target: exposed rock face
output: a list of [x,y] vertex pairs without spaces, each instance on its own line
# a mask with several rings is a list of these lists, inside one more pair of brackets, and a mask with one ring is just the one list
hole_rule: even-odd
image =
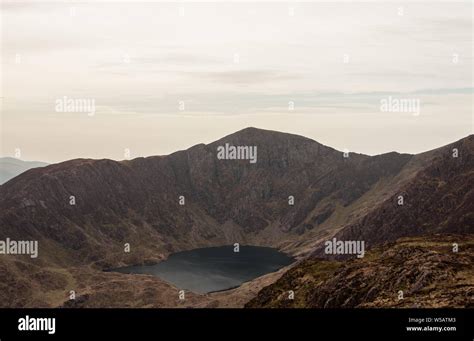
[[[375,245],[402,237],[437,233],[441,232],[460,233],[474,233],[474,138],[472,136],[448,146],[427,154],[414,157],[421,159],[425,158],[426,166],[417,171],[416,176],[398,188],[396,194],[384,201],[369,213],[357,221],[347,225],[336,235],[336,239],[347,240],[364,240],[368,246]],[[315,250],[314,254],[320,256],[324,254],[322,245]],[[400,205],[400,195],[404,204]],[[457,153],[458,157],[453,157],[453,153]]]
[[[296,307],[319,308],[416,307],[474,307],[474,270],[472,266],[474,259],[474,237],[462,235],[438,236],[408,238],[371,250],[365,258],[342,261],[315,259],[305,260],[286,273],[275,283],[261,290],[257,296],[248,303],[245,307]],[[459,251],[454,253],[452,243],[459,243]],[[294,292],[294,300],[288,299],[290,289]]]
[[[123,265],[157,262],[173,252],[201,247],[238,243],[271,246],[301,257],[313,253],[317,255],[324,240],[337,234],[340,238],[365,239],[370,246],[403,236],[439,232],[472,232],[473,136],[457,142],[460,157],[454,161],[450,154],[451,146],[416,156],[392,153],[372,157],[352,153],[345,159],[343,153],[304,137],[252,128],[247,128],[208,145],[200,145],[165,156],[157,156],[124,161],[78,159],[30,170],[0,186],[0,239],[38,240],[40,257],[35,261],[25,258],[5,261],[6,257],[0,258],[0,263],[13,279],[24,279],[25,290],[49,291],[42,287],[45,281],[32,279],[25,267],[56,268],[60,271],[45,276],[64,276],[73,282],[70,268],[92,267],[96,271]],[[226,144],[237,146],[257,146],[257,163],[253,164],[246,160],[218,160],[217,148]],[[34,306],[35,300],[18,301],[13,294],[1,298],[0,305]],[[401,208],[396,205],[396,195],[404,194],[406,204]],[[56,298],[39,295],[46,305],[56,304]],[[123,252],[125,243],[130,244],[130,253]],[[294,196],[294,205],[289,204],[289,196]],[[180,206],[180,196],[184,196],[185,204]]]

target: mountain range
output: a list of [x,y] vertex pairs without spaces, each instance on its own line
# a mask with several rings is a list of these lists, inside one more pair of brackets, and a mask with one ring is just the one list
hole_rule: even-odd
[[10,157],[4,157],[0,159],[0,185],[15,177],[20,174],[29,169],[39,167],[43,167],[49,165],[45,162],[29,161],[25,161],[18,159]]
[[[10,307],[41,306],[244,306],[265,306],[279,296],[268,298],[269,288],[297,272],[304,278],[314,262],[346,262],[338,259],[325,260],[324,242],[331,238],[346,240],[363,240],[383,264],[387,254],[376,250],[389,245],[396,250],[400,238],[436,238],[437,243],[454,236],[471,236],[474,231],[474,135],[470,136],[446,146],[418,155],[391,153],[374,156],[342,152],[301,136],[253,128],[247,128],[207,145],[202,144],[165,156],[155,156],[124,161],[77,159],[29,170],[0,186],[0,239],[38,240],[40,257],[36,260],[0,255],[0,268],[5,278],[0,285],[0,305]],[[102,271],[124,265],[156,263],[175,252],[203,247],[237,243],[270,246],[290,254],[299,260],[295,265],[245,284],[228,292],[203,295],[191,294],[185,303],[178,302],[172,285],[146,275],[129,275]],[[221,160],[216,157],[217,148],[226,144],[240,146],[257,146],[258,162],[250,163],[246,160]],[[306,306],[345,306],[342,300],[315,304],[308,299],[299,303]],[[74,303],[68,300],[69,291],[74,289],[79,297]],[[366,259],[359,262],[375,269],[378,263],[369,264]],[[130,245],[130,252],[124,252],[124,244]],[[383,306],[381,298],[376,306]],[[471,277],[466,283],[473,285]]]

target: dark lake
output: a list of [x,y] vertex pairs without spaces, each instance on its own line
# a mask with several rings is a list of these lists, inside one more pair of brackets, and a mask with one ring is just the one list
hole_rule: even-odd
[[283,253],[271,248],[251,246],[240,246],[240,252],[234,252],[234,245],[230,246],[203,248],[171,254],[168,259],[156,265],[132,266],[115,269],[113,271],[136,274],[149,274],[160,278],[174,285],[180,289],[189,290],[198,293],[206,293],[214,291],[219,291],[239,286],[244,282],[277,270],[293,262],[292,258]]

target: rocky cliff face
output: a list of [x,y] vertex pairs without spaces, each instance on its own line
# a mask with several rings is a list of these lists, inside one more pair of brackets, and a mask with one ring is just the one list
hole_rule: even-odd
[[[339,240],[364,240],[369,247],[405,236],[423,235],[444,232],[469,234],[474,232],[474,137],[471,136],[453,144],[425,154],[414,157],[414,162],[426,163],[418,170],[413,178],[397,188],[393,195],[380,203],[376,208],[360,219],[345,226],[334,236]],[[323,256],[323,245],[314,250],[314,255]]]

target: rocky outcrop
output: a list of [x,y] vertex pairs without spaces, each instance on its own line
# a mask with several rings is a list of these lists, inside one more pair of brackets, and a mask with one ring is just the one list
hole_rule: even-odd
[[[474,307],[474,270],[472,266],[474,259],[474,235],[439,235],[438,236],[406,238],[371,250],[364,258],[342,261],[322,259],[309,259],[302,262],[287,272],[275,283],[263,289],[245,306],[249,308],[303,307],[308,308],[358,308],[381,307]],[[453,244],[458,244],[458,252],[453,252]],[[289,299],[289,292],[294,292],[294,299]]]

